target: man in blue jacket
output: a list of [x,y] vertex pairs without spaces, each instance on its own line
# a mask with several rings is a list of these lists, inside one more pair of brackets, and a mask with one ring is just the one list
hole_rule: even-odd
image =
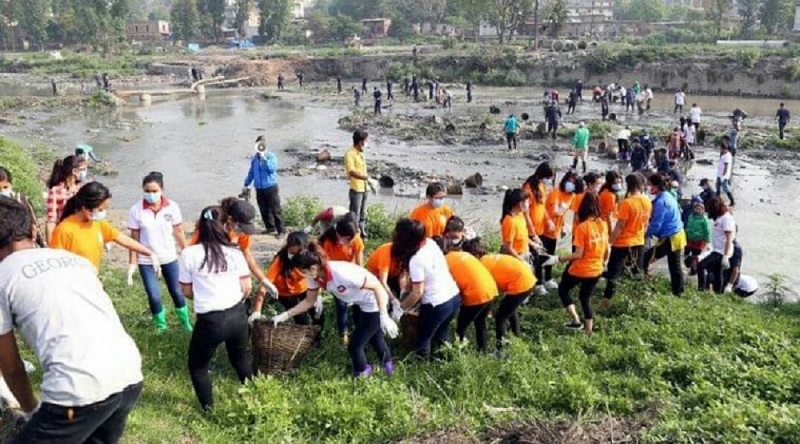
[[657,238],[656,242],[645,251],[645,270],[656,260],[667,256],[670,276],[672,293],[676,296],[680,296],[684,289],[684,280],[681,262],[682,254],[687,242],[681,217],[681,212],[677,200],[668,192],[666,180],[661,174],[656,173],[649,176],[650,194],[654,197],[651,215],[646,233],[646,239]]
[[252,183],[256,191],[256,198],[260,213],[266,229],[265,234],[275,233],[278,237],[282,236],[285,232],[277,179],[278,162],[276,156],[267,150],[266,144],[263,136],[259,136],[256,140],[255,150],[256,154],[252,159],[249,171],[244,182],[244,194],[249,194],[248,189]]

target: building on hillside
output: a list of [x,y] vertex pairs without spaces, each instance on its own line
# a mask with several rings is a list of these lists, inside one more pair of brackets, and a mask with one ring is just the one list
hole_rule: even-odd
[[566,0],[567,16],[567,22],[562,34],[570,36],[577,36],[588,35],[590,36],[603,35],[611,31],[609,24],[613,21],[613,10],[614,4],[613,0]]
[[391,26],[391,19],[385,18],[375,18],[373,19],[365,19],[361,21],[363,25],[364,29],[363,33],[365,38],[384,38],[388,36],[389,29]]
[[692,9],[699,10],[703,10],[703,4],[702,0],[663,0],[663,3],[668,6],[680,5],[685,6]]
[[260,19],[258,9],[254,1],[243,28],[245,35],[238,35],[238,31],[236,28],[236,17],[238,10],[237,0],[226,0],[225,8],[224,21],[222,27],[223,36],[226,38],[240,38],[245,39],[258,34]]
[[170,35],[169,22],[165,21],[135,21],[126,23],[126,36],[128,41],[141,42],[159,42],[168,40]]

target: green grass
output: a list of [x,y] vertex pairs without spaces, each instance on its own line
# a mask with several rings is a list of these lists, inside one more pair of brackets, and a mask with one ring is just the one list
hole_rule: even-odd
[[99,73],[108,73],[113,76],[126,75],[140,75],[144,72],[148,64],[155,60],[155,57],[149,56],[120,55],[105,57],[99,54],[74,53],[69,51],[61,51],[62,59],[55,59],[48,53],[21,53],[8,55],[0,59],[0,68],[5,72],[27,72],[38,75],[68,74],[75,78],[90,78]]
[[[434,430],[457,427],[478,433],[490,425],[528,418],[589,420],[605,415],[644,418],[653,424],[643,438],[648,442],[798,442],[800,438],[800,331],[797,306],[789,304],[775,309],[755,306],[734,298],[689,293],[682,298],[670,297],[663,281],[625,283],[609,310],[596,315],[597,334],[590,338],[562,329],[566,317],[553,294],[521,310],[523,336],[512,341],[506,361],[476,353],[471,346],[447,349],[444,360],[427,365],[406,357],[394,345],[397,373],[392,379],[379,374],[369,380],[353,381],[347,352],[331,336],[333,305],[326,301],[328,331],[322,349],[311,352],[294,376],[258,378],[243,387],[239,386],[222,349],[218,350],[212,376],[217,409],[208,417],[199,413],[185,365],[189,336],[180,331],[173,316],[168,334],[154,335],[142,286],[126,287],[122,271],[108,269],[102,277],[126,328],[135,339],[143,355],[145,387],[142,399],[130,419],[125,442],[385,442]],[[498,413],[497,408],[517,408],[516,413]]]
[[44,188],[39,178],[39,171],[46,170],[54,161],[52,153],[48,148],[40,146],[25,147],[19,144],[0,136],[0,164],[11,172],[14,190],[21,193],[29,198],[36,209],[43,209],[44,204],[42,194]]

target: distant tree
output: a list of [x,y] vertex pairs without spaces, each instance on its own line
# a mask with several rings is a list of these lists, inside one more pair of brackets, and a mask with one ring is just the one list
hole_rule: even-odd
[[290,22],[292,11],[293,1],[289,0],[258,0],[260,22],[259,27],[259,35],[273,41],[278,39],[284,31]]
[[190,40],[197,36],[200,24],[200,20],[196,0],[175,0],[172,5],[170,15],[171,25],[171,29],[176,39],[186,41]]
[[567,20],[567,9],[564,0],[554,0],[549,3],[546,13],[545,21],[547,22],[549,32],[552,37],[557,37],[562,31]]
[[252,0],[236,0],[236,10],[235,21],[234,23],[238,34],[241,39],[247,37],[246,32],[246,25],[249,19],[253,4]]
[[475,40],[477,41],[479,34],[480,24],[485,18],[489,9],[489,3],[485,0],[451,0],[449,3],[452,12],[458,16],[461,17],[471,25],[475,36]]
[[762,26],[769,35],[775,34],[778,30],[786,28],[789,22],[783,18],[789,16],[794,17],[794,2],[790,0],[762,0],[759,16]]
[[520,24],[524,23],[530,16],[533,10],[533,0],[488,0],[488,4],[489,12],[486,17],[491,25],[497,29],[499,40],[502,45],[513,38]]
[[226,0],[198,0],[198,10],[200,18],[200,23],[206,37],[212,38],[218,42],[222,34],[222,28],[225,18]]
[[738,12],[741,18],[739,33],[740,37],[745,38],[751,38],[754,30],[759,13],[760,7],[762,0],[739,0],[738,7]]
[[724,15],[730,11],[733,5],[733,0],[703,0],[703,6],[707,17],[714,23],[715,35],[717,38],[721,37],[722,31],[722,23]]
[[658,22],[662,21],[666,18],[668,11],[666,6],[662,0],[628,0],[617,2],[615,6],[615,18],[622,20],[629,20],[649,22]]
[[31,42],[38,47],[42,48],[47,36],[47,14],[49,10],[48,0],[25,0],[17,3],[18,12],[17,14],[19,26],[25,33]]

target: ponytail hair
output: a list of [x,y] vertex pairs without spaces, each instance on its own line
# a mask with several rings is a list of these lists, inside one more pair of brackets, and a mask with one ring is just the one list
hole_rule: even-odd
[[480,237],[476,237],[476,238],[469,240],[464,241],[462,245],[462,250],[473,255],[474,256],[479,259],[487,254],[485,247],[481,243]]
[[82,156],[70,155],[63,159],[59,159],[54,162],[52,171],[47,183],[49,189],[66,182],[67,178],[73,175],[73,171],[86,162],[86,161]]
[[506,190],[502,205],[502,215],[500,221],[502,225],[503,219],[507,216],[511,216],[513,208],[520,203],[526,201],[529,197],[528,193],[519,188]]
[[319,239],[320,246],[326,242],[331,242],[335,244],[338,240],[336,235],[346,238],[354,239],[360,232],[358,224],[356,223],[354,213],[348,213],[343,217],[337,221],[335,225],[331,227],[322,234]]
[[307,249],[309,243],[308,236],[304,231],[295,231],[288,234],[286,244],[281,248],[277,254],[277,256],[281,261],[281,268],[280,273],[285,277],[290,277],[294,268],[292,261],[288,256],[288,248],[299,246],[303,250]]
[[99,207],[106,201],[112,198],[112,194],[108,188],[99,182],[89,182],[80,188],[76,195],[69,199],[65,205],[59,223],[69,217],[73,215],[83,208],[93,210]]
[[200,270],[206,268],[211,273],[218,273],[227,271],[228,264],[223,251],[223,247],[229,247],[233,246],[228,237],[222,221],[221,220],[223,215],[220,206],[213,206],[202,209],[200,217],[196,224],[198,235],[198,243],[202,245],[205,253],[203,261],[200,266]]

